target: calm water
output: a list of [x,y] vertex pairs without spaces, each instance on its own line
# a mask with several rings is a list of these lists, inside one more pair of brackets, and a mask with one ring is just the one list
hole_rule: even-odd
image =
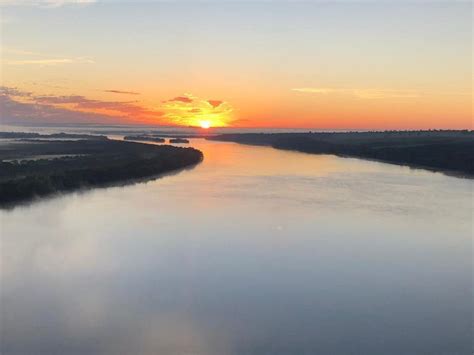
[[472,181],[408,168],[360,160],[303,154],[235,144],[193,140],[193,145],[204,151],[205,161],[193,169],[146,183],[68,194],[0,213],[2,258],[1,285],[1,354],[218,354],[325,354],[472,354]]

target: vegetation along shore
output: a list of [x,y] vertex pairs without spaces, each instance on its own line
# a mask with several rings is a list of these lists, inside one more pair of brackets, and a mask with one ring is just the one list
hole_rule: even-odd
[[326,132],[290,133],[280,133],[268,134],[262,133],[224,134],[207,138],[213,140],[228,141],[246,144],[259,145],[267,145],[279,149],[291,150],[316,154],[333,154],[339,156],[361,158],[425,169],[470,177],[474,177],[474,132],[469,130],[435,130],[431,131],[394,131],[372,132]]
[[198,163],[203,159],[203,154],[198,150],[191,148],[184,148],[165,145],[160,146],[140,143],[101,139],[71,140],[42,140],[18,141],[7,143],[3,142],[0,146],[0,207],[62,191],[71,191],[79,189],[125,182],[135,179],[150,178],[157,175],[188,167]]

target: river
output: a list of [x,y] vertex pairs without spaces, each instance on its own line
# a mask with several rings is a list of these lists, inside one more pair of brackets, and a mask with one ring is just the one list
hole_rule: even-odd
[[1,250],[1,354],[194,354],[205,355],[250,354],[260,355],[297,354],[472,354],[472,230],[473,226],[472,181],[405,167],[355,159],[283,151],[269,148],[193,139],[191,145],[203,151],[206,159],[196,167],[148,182],[62,195],[0,212]]

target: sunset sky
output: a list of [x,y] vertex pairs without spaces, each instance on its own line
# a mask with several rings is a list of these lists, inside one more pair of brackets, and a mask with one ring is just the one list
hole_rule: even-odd
[[243,1],[237,2],[169,1],[165,2],[81,1],[6,1],[1,6],[1,110],[3,123],[81,123],[204,126],[309,128],[322,129],[379,129],[472,128],[472,65],[471,2],[387,1],[345,2]]

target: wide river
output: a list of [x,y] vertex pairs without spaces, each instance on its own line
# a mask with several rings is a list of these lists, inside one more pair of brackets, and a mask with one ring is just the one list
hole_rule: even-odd
[[190,144],[204,152],[205,160],[194,168],[148,182],[63,195],[0,212],[1,250],[1,354],[8,354],[212,355],[389,354],[472,354],[472,285],[473,181],[394,165],[323,155],[314,155],[197,139]]

